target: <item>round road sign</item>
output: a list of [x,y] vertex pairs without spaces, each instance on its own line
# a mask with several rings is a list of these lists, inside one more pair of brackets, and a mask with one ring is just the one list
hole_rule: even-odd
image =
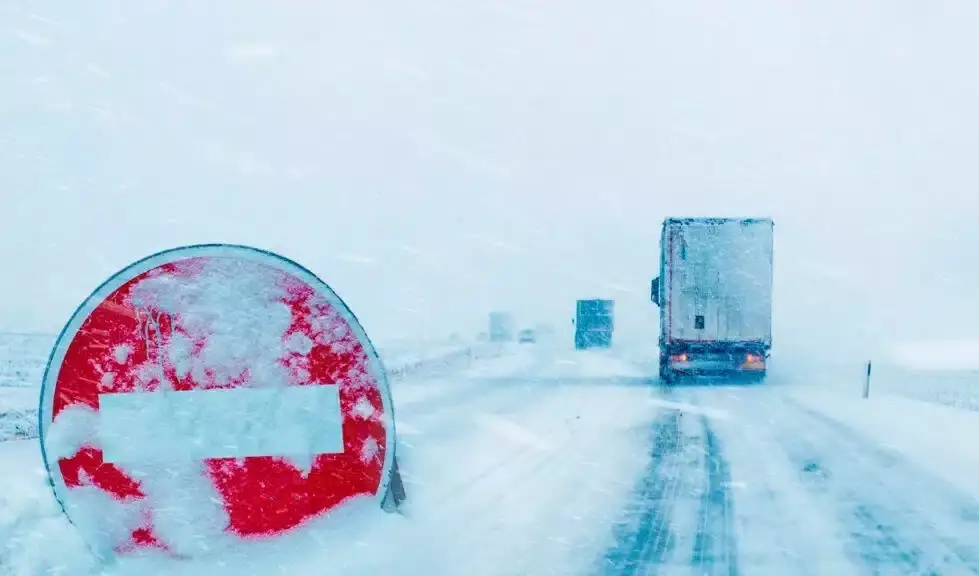
[[393,460],[394,420],[385,371],[362,327],[341,299],[308,269],[275,254],[243,246],[199,245],[164,251],[132,264],[99,287],[76,311],[57,340],[45,372],[40,403],[40,433],[43,456],[55,495],[72,522],[101,557],[152,548],[183,558],[220,550],[243,540],[270,538],[296,529],[355,499],[385,497]]

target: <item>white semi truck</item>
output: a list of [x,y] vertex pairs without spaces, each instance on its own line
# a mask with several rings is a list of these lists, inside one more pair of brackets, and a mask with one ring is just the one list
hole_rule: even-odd
[[760,379],[765,377],[772,341],[773,236],[773,220],[766,218],[670,218],[664,221],[661,234],[660,273],[651,284],[651,300],[660,307],[659,368],[661,380],[668,382],[685,375],[749,375]]

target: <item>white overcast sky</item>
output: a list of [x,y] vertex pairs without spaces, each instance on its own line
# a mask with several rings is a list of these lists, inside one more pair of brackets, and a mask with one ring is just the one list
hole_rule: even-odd
[[0,6],[0,330],[57,331],[82,299],[112,272],[151,252],[183,244],[224,241],[269,248],[304,263],[334,287],[377,338],[480,330],[489,308],[510,308],[524,321],[569,324],[575,297],[616,298],[623,335],[656,334],[656,309],[648,301],[648,282],[657,270],[659,224],[670,215],[771,216],[776,220],[776,344],[818,354],[829,346],[855,351],[902,339],[972,336],[979,325],[978,227],[979,76],[974,72],[979,4],[973,1],[847,0],[638,1],[436,0],[363,2],[6,0]]

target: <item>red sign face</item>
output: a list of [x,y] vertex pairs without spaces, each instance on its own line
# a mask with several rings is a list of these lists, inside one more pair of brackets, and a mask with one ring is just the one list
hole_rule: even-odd
[[45,375],[41,397],[41,443],[54,492],[72,522],[99,555],[121,554],[151,547],[183,558],[219,550],[242,540],[267,538],[293,530],[347,502],[361,498],[383,498],[390,475],[394,429],[390,395],[384,370],[362,327],[338,296],[311,272],[277,255],[242,246],[208,245],[169,250],[133,264],[106,282],[76,312],[57,341]]

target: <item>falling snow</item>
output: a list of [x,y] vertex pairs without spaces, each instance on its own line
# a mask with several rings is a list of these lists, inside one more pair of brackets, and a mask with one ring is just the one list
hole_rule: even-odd
[[[374,574],[489,576],[516,574],[962,574],[979,572],[979,363],[979,214],[975,61],[979,4],[972,2],[555,2],[219,3],[9,0],[0,7],[0,193],[3,272],[0,331],[0,576],[200,576]],[[248,262],[191,259],[152,269],[123,287],[75,331],[73,347],[54,346],[71,309],[122,265],[159,249],[201,241],[243,241],[293,257],[339,290],[363,326],[304,273],[285,277]],[[716,274],[680,278],[665,330],[649,282],[670,266],[661,261],[660,223],[673,216],[771,216],[777,224],[773,261],[759,262],[735,237],[692,236],[685,257]],[[661,385],[659,336],[718,341],[732,334],[774,342],[767,381],[761,385]],[[615,340],[610,349],[574,350],[575,300],[615,299]],[[395,449],[408,498],[397,515],[382,512],[377,486],[387,483]],[[507,310],[535,342],[487,342],[490,310]],[[379,359],[360,339],[362,327],[381,348]],[[757,286],[774,265],[772,290]]]

